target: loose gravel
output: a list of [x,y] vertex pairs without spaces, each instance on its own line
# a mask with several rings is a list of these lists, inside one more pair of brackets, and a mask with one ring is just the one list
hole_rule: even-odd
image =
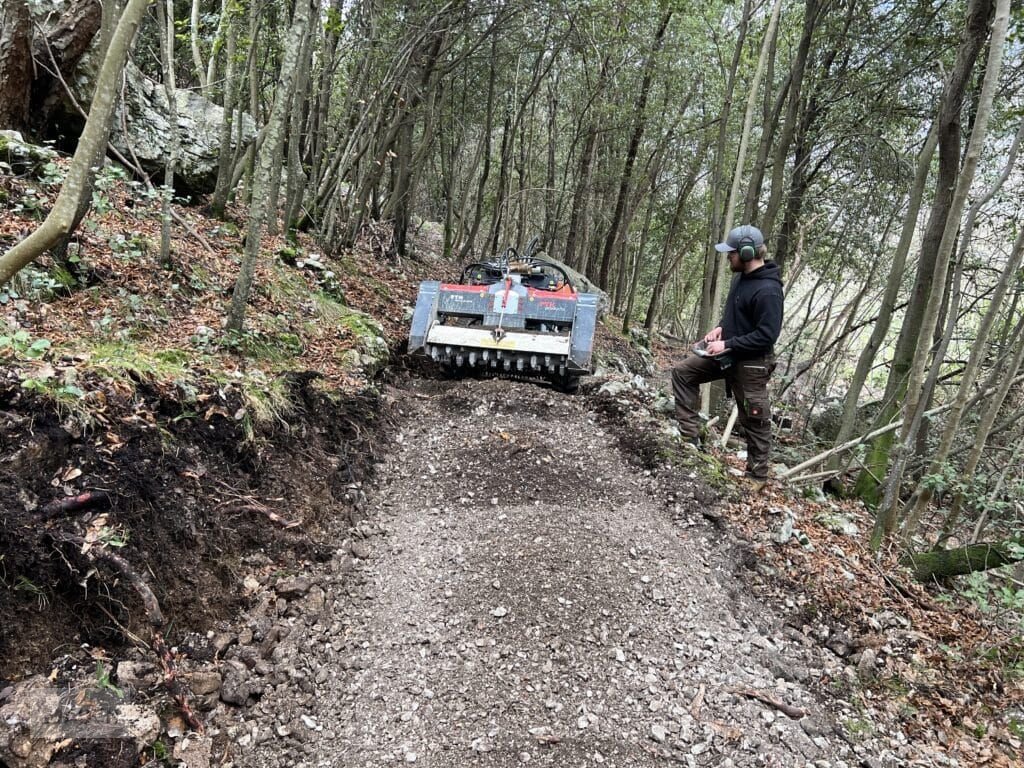
[[400,431],[359,525],[339,530],[338,554],[306,575],[291,602],[281,594],[265,594],[249,614],[267,656],[255,662],[263,686],[245,688],[245,679],[257,677],[236,660],[239,709],[229,732],[235,766],[345,767],[415,764],[440,768],[471,766],[841,766],[861,764],[810,691],[825,671],[817,650],[792,638],[772,611],[756,602],[736,576],[735,547],[706,515],[689,474],[646,473],[631,462],[582,397],[567,397],[529,382],[413,380],[392,392],[401,413]]

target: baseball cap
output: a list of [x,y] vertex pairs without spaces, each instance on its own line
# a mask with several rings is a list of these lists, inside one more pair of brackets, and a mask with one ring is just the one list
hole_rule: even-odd
[[764,237],[761,231],[756,227],[752,225],[742,225],[731,230],[726,238],[726,242],[715,244],[715,250],[721,253],[727,253],[731,251],[738,251],[741,245],[753,245],[756,249],[764,244]]

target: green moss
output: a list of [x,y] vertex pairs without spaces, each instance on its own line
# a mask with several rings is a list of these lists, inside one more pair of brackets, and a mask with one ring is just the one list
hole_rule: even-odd
[[290,332],[243,331],[242,333],[230,333],[223,339],[223,346],[246,357],[266,362],[274,366],[282,365],[288,367],[296,357],[302,354],[304,347],[300,336]]
[[869,738],[874,734],[875,730],[874,724],[869,720],[865,718],[847,718],[842,721],[842,724],[847,733],[855,740],[861,740]]
[[170,382],[193,378],[188,366],[190,359],[184,351],[176,350],[154,351],[145,349],[128,342],[110,342],[94,346],[89,351],[88,367],[110,378],[128,382],[143,380]]

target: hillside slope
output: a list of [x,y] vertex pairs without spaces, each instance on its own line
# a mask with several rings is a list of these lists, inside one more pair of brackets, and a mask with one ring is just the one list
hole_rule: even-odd
[[[968,607],[944,605],[899,575],[893,552],[879,566],[855,533],[867,517],[857,506],[734,480],[732,451],[699,457],[682,451],[668,417],[663,376],[679,350],[657,346],[659,371],[646,368],[649,355],[604,325],[599,332],[600,373],[572,400],[546,387],[502,381],[447,381],[401,354],[407,313],[420,278],[450,277],[458,267],[441,261],[429,225],[422,226],[413,259],[389,256],[384,230],[371,229],[351,254],[323,255],[308,241],[269,240],[244,334],[228,337],[220,330],[241,252],[237,225],[182,207],[170,267],[157,264],[157,205],[144,191],[106,170],[96,201],[63,266],[45,258],[2,294],[0,410],[0,765],[136,765],[141,760],[246,765],[360,765],[412,759],[432,765],[512,765],[525,760],[652,766],[664,761],[746,765],[1012,765],[1019,751],[1022,693],[1009,636]],[[12,242],[31,228],[53,193],[52,183],[5,177],[0,243]],[[158,627],[141,581],[164,614]],[[156,635],[166,636],[170,650],[159,656]],[[125,722],[128,706],[147,727]]]

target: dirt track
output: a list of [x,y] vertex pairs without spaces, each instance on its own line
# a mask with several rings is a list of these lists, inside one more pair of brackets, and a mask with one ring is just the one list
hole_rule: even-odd
[[[803,667],[805,681],[820,675],[801,647],[780,632],[778,620],[745,596],[723,535],[701,515],[688,476],[652,476],[632,465],[581,397],[570,398],[530,384],[499,381],[446,382],[415,380],[394,393],[403,416],[396,450],[381,468],[382,487],[373,494],[361,532],[312,578],[325,593],[287,621],[286,636],[272,653],[279,680],[232,730],[238,766],[375,766],[408,763],[440,767],[536,764],[564,766],[728,765],[839,766],[860,762],[834,733],[814,699],[791,671]],[[809,713],[800,720],[749,696],[751,690]]]

